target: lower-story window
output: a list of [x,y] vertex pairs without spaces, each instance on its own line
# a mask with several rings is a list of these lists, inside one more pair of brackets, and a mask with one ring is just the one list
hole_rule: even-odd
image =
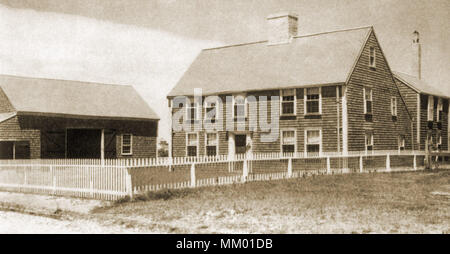
[[306,143],[305,141],[306,148],[306,152],[309,153],[320,153],[321,149],[321,130],[319,129],[315,130],[306,130],[305,133]]
[[371,132],[367,132],[365,135],[365,150],[368,151],[372,151],[373,149],[373,133]]
[[122,149],[122,155],[131,155],[132,153],[132,135],[130,134],[123,134],[122,137],[122,141],[121,145]]
[[398,138],[398,149],[401,150],[405,150],[405,136],[401,135]]
[[198,137],[197,133],[188,133],[187,136],[187,156],[192,157],[193,157],[197,156],[198,146]]
[[218,149],[218,137],[217,133],[206,133],[206,155],[209,156],[215,156],[219,153],[217,151]]
[[281,133],[282,151],[282,153],[294,153],[296,149],[295,150],[296,139],[295,130],[282,130]]
[[442,136],[440,131],[438,132],[437,133],[437,146],[438,150],[441,150],[442,148]]
[[0,159],[30,159],[30,142],[28,141],[0,141]]

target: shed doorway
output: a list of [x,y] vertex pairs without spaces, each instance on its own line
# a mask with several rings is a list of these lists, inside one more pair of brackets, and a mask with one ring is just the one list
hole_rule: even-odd
[[101,129],[67,129],[67,144],[66,142],[67,150],[67,158],[97,159],[101,158]]

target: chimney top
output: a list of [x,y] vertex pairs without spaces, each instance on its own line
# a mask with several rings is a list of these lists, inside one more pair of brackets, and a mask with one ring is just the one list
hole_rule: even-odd
[[416,30],[412,33],[413,43],[419,43],[419,39],[420,35],[418,31]]
[[272,14],[267,17],[268,31],[268,45],[272,45],[285,44],[290,42],[292,38],[296,36],[297,34],[298,19],[298,15],[292,12],[282,12],[278,13]]

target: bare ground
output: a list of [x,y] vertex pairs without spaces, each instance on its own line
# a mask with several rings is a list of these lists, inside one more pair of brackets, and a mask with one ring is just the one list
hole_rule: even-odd
[[[266,182],[255,182],[238,185],[169,191],[163,191],[142,196],[134,201],[91,207],[90,213],[60,213],[57,218],[41,217],[5,212],[0,212],[0,232],[25,233],[29,231],[47,233],[210,233],[450,233],[450,170],[434,172],[421,172],[362,174],[323,176]],[[36,225],[31,228],[21,224]]]

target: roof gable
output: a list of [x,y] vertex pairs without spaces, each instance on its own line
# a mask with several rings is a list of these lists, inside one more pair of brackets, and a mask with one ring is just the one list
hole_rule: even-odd
[[111,118],[142,119],[159,119],[157,115],[139,95],[132,86],[112,85],[74,81],[32,78],[0,75],[0,86],[14,108],[16,112],[26,114],[62,115],[71,116],[81,116]]
[[290,43],[271,46],[265,42],[260,42],[203,50],[195,60],[168,96],[172,97],[182,95],[193,95],[195,88],[201,88],[204,95],[211,94],[293,87],[299,87],[313,85],[339,83],[345,83],[364,44],[372,27],[359,28],[304,36],[294,37]]
[[441,97],[450,98],[450,96],[449,95],[445,95],[444,92],[443,92],[436,88],[429,85],[425,82],[422,80],[417,78],[417,77],[407,74],[399,72],[394,71],[393,73],[395,78],[406,85],[411,88],[418,93],[422,93],[436,96]]

